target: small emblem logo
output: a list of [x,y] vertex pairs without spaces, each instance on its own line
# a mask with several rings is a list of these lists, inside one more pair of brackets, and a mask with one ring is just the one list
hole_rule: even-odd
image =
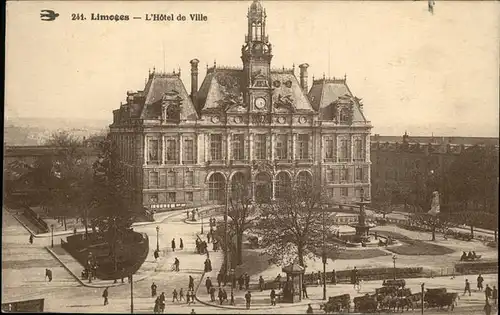
[[42,21],[54,21],[59,15],[60,14],[52,10],[41,10],[40,17]]

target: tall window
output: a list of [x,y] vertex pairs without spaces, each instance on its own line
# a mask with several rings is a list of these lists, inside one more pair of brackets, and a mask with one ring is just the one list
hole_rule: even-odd
[[194,175],[193,171],[188,171],[184,174],[186,174],[185,184],[188,186],[192,186],[194,181]]
[[299,159],[308,159],[309,157],[309,135],[305,134],[299,134],[298,139]]
[[183,161],[186,163],[192,163],[195,161],[194,156],[194,141],[191,139],[185,139],[184,142],[184,146],[183,148],[184,152],[184,156]]
[[354,157],[355,161],[364,161],[363,152],[362,140],[360,139],[356,139],[354,143]]
[[330,183],[334,181],[334,170],[332,169],[327,169],[326,174],[326,178],[327,182],[331,182]]
[[174,192],[168,192],[167,195],[167,202],[172,203],[176,202],[176,193]]
[[267,159],[267,153],[266,155],[267,149],[266,142],[267,136],[264,134],[258,134],[257,136],[256,134],[256,139],[255,143],[256,145],[255,150],[256,148],[255,154],[255,158],[259,160],[263,160]]
[[340,172],[340,180],[343,181],[347,181],[348,179],[348,170],[347,168],[345,169],[341,169]]
[[347,139],[344,139],[340,140],[340,155],[339,153],[340,162],[346,162],[349,160],[348,149],[348,141]]
[[167,174],[167,187],[172,187],[176,185],[176,173],[172,171],[169,171]]
[[177,161],[177,141],[174,139],[168,139],[166,145],[166,160],[170,162],[174,162]]
[[278,198],[283,198],[289,190],[291,186],[291,181],[289,175],[285,172],[280,172],[277,177],[276,186],[275,197]]
[[349,114],[347,109],[345,108],[344,108],[340,110],[340,123],[344,123],[348,122],[349,118]]
[[276,140],[275,147],[276,150],[275,154],[275,158],[279,160],[283,160],[287,159],[287,144],[288,136],[285,134],[281,134],[276,136]]
[[158,187],[159,183],[159,173],[157,172],[150,172],[149,175],[149,186],[152,187]]
[[355,176],[355,180],[358,181],[362,181],[363,179],[363,168],[359,167],[357,169],[356,167]]
[[185,198],[186,196],[186,201],[192,202],[193,200],[193,192],[186,192]]
[[159,156],[158,151],[159,145],[158,140],[154,139],[150,139],[148,143],[148,153],[149,161],[152,162],[159,162]]
[[222,135],[218,134],[214,134],[210,135],[210,148],[211,160],[215,160],[215,161],[223,159],[222,158]]
[[341,194],[342,197],[347,197],[348,195],[348,188],[346,187],[342,187],[340,188]]
[[225,182],[224,178],[220,173],[216,173],[211,175],[208,182],[209,194],[209,200],[212,201],[222,201],[224,200],[224,196]]
[[325,158],[328,159],[334,159],[335,155],[334,141],[330,138],[331,139],[326,139],[325,144]]
[[232,159],[235,160],[243,160],[244,158],[244,134],[236,134],[232,136],[232,152],[233,154]]

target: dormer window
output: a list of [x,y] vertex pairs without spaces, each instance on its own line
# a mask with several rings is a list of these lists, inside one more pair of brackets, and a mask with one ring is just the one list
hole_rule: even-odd
[[349,114],[347,108],[344,108],[340,110],[340,112],[339,119],[340,123],[347,123],[349,119]]

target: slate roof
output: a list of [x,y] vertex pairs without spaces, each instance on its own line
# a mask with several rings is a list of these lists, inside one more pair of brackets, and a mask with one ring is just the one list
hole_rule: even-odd
[[[319,110],[321,120],[331,120],[333,108],[332,103],[337,100],[345,98],[354,98],[354,97],[346,83],[345,79],[325,79],[315,80],[308,94],[308,97],[314,110]],[[353,117],[353,122],[366,122],[366,119],[360,108],[359,100],[354,100]]]
[[[227,91],[238,96],[243,90],[244,81],[242,69],[216,69],[210,68],[196,96],[199,111],[205,111],[219,107],[218,101],[223,98]],[[296,77],[292,73],[286,72],[271,71],[271,84],[276,81],[280,82],[279,86],[273,86],[273,100],[279,97],[279,95],[284,96],[290,95],[297,111],[312,111],[314,110],[302,89]],[[291,87],[287,87],[286,82],[291,82]]]
[[179,97],[182,99],[180,116],[182,120],[194,120],[198,117],[194,106],[178,74],[152,74],[147,82],[144,90],[145,100],[141,114],[141,118],[146,119],[154,119],[161,115],[161,102],[164,95],[166,93],[174,91],[178,93]]

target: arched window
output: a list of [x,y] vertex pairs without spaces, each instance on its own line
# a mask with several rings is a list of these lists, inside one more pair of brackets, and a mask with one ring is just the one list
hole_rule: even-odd
[[215,173],[210,176],[208,183],[209,195],[209,201],[216,201],[223,202],[224,200],[224,196],[225,180],[221,173]]
[[307,172],[303,171],[299,173],[297,179],[299,187],[302,186],[306,185],[310,185],[312,183],[312,179],[310,174]]
[[289,176],[286,172],[282,172],[277,175],[276,187],[275,196],[277,198],[283,198],[289,190],[291,185],[291,181]]
[[231,180],[231,198],[234,200],[240,200],[240,198],[250,197],[249,196],[249,190],[248,192],[249,186],[246,179],[246,178],[244,174],[240,172],[234,174]]

